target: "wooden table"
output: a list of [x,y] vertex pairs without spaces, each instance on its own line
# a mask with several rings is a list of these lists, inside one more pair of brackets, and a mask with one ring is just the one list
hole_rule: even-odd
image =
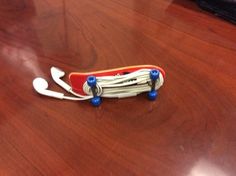
[[[90,176],[104,175],[135,176],[232,176],[236,174],[236,27],[199,9],[193,1],[175,0],[64,0],[12,0],[10,1],[0,1],[0,86],[0,176],[7,176],[58,176],[81,175]],[[49,89],[62,92],[62,89],[55,85],[50,76],[50,66],[56,66],[68,72],[77,71],[85,72],[139,64],[151,64],[158,65],[165,69],[167,76],[164,86],[160,89],[158,101],[152,102],[148,101],[144,95],[126,99],[104,99],[102,105],[98,108],[92,107],[89,102],[78,102],[62,101],[41,96],[32,89],[32,80],[37,76],[45,77],[49,82]]]

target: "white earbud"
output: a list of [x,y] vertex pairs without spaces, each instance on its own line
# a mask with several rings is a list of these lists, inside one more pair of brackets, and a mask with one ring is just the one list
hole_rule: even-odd
[[61,79],[65,74],[65,72],[60,69],[55,67],[51,67],[51,75],[54,81],[60,86],[68,92],[72,94],[77,97],[78,97],[78,100],[84,100],[92,98],[92,96],[82,95],[79,94],[73,91],[70,85],[69,85]]
[[34,88],[39,94],[47,96],[56,98],[61,99],[63,99],[64,95],[63,93],[55,92],[56,91],[47,90],[48,86],[48,82],[44,79],[39,77],[37,79],[36,77],[33,81],[33,86]]
[[91,97],[80,98],[74,97],[65,96],[63,93],[55,92],[56,91],[47,90],[48,86],[48,82],[44,79],[39,77],[33,80],[33,86],[37,93],[41,94],[42,95],[51,97],[59,99],[63,99],[76,101],[81,100],[90,99]]
[[59,78],[62,78],[65,74],[65,72],[61,70],[60,69],[55,67],[51,67],[51,75],[53,79],[56,83],[67,91],[70,92],[72,89],[69,85]]

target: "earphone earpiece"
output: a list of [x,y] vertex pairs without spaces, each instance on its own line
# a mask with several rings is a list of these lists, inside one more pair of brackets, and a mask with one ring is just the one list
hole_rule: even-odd
[[56,83],[67,91],[69,92],[71,91],[71,87],[66,83],[62,80],[59,78],[62,78],[65,74],[65,72],[55,67],[51,67],[51,75],[53,79]]
[[49,90],[47,90],[48,86],[48,82],[44,79],[39,77],[37,79],[36,77],[33,81],[33,86],[37,93],[39,93],[39,94],[47,96],[56,98],[61,99],[65,98],[64,97],[64,94],[62,93],[57,92]]

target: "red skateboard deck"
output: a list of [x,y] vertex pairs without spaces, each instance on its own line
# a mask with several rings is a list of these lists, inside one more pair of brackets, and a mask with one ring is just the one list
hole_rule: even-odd
[[86,95],[83,90],[83,84],[87,81],[87,77],[92,75],[97,77],[102,76],[109,76],[122,75],[136,71],[140,69],[154,69],[158,70],[162,73],[163,77],[165,77],[165,73],[163,69],[157,66],[151,65],[137,65],[139,66],[134,66],[122,67],[114,69],[103,70],[99,71],[82,73],[76,72],[74,72],[70,73],[69,78],[72,89],[77,93],[81,94],[82,95]]

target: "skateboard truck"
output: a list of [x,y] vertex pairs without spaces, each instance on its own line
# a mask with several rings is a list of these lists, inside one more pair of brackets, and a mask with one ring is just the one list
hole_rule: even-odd
[[159,74],[160,74],[158,70],[153,69],[153,70],[150,71],[150,79],[152,80],[151,91],[148,92],[148,96],[149,100],[153,101],[154,100],[156,99],[158,94],[157,90],[155,90],[156,83],[158,78],[159,78]]
[[66,73],[55,67],[51,67],[51,75],[54,81],[61,87],[74,96],[67,96],[62,93],[57,92],[48,90],[48,84],[46,80],[38,77],[33,80],[33,86],[36,92],[40,93],[39,94],[55,98],[62,99],[78,101],[83,100],[91,100],[91,104],[94,106],[99,106],[101,103],[101,97],[110,98],[122,98],[135,96],[142,93],[147,92],[148,99],[153,101],[157,98],[158,94],[157,90],[163,85],[164,81],[165,73],[163,69],[159,67],[151,65],[141,65],[137,66],[133,66],[114,69],[94,72],[84,73],[73,72],[69,75],[70,85],[63,81],[62,78]]
[[91,100],[92,105],[95,106],[99,106],[101,103],[101,97],[99,96],[97,96],[97,91],[96,84],[97,86],[97,81],[95,76],[88,76],[87,80],[87,84],[90,86],[93,96],[93,98]]

